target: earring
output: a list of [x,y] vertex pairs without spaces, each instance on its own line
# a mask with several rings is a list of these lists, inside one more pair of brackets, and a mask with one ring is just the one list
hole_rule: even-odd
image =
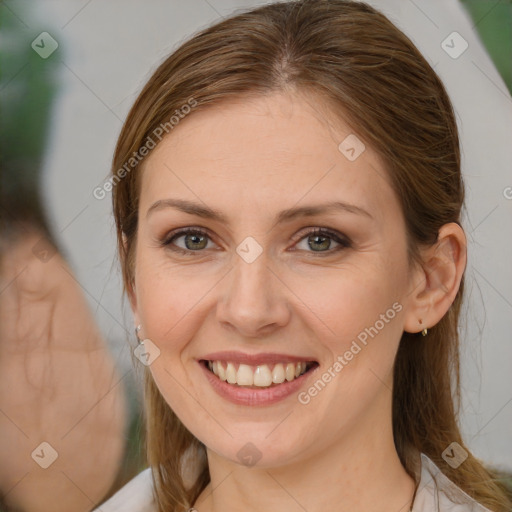
[[139,338],[139,333],[141,329],[141,324],[139,324],[135,329],[135,334],[138,341],[139,345],[144,345],[144,341]]
[[[426,336],[428,332],[428,330],[429,329],[425,328],[421,331],[422,336]],[[422,320],[420,318],[419,322],[421,326],[422,323]]]

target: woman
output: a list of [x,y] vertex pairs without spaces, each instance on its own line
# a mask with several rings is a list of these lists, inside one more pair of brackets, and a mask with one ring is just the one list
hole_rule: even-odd
[[222,21],[187,41],[154,72],[129,114],[117,144],[110,181],[125,288],[133,309],[139,345],[135,352],[145,368],[149,468],[101,507],[101,511],[126,510],[215,512],[220,510],[457,511],[503,511],[511,509],[503,487],[464,446],[455,417],[458,394],[458,322],[466,261],[466,239],[459,220],[463,198],[458,135],[452,107],[442,82],[409,39],[381,14],[364,3],[304,0],[267,5]]

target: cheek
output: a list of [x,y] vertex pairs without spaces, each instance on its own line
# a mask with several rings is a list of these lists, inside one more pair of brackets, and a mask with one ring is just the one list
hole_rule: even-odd
[[[138,252],[136,264],[137,307],[141,323],[144,327],[144,334],[157,343],[162,343],[183,338],[176,335],[177,331],[183,330],[192,324],[191,319],[201,308],[202,301],[215,284],[215,276],[210,267],[210,271],[201,271],[209,267],[185,262],[179,263],[166,256],[165,250],[145,247],[143,243],[137,248]],[[141,239],[146,235],[142,231]]]
[[141,322],[145,327],[145,335],[151,338],[156,344],[165,344],[167,350],[174,348],[169,345],[169,341],[174,340],[187,339],[187,330],[191,328],[191,333],[198,327],[195,317],[201,309],[201,301],[211,287],[208,280],[199,279],[175,269],[167,272],[148,272],[144,277],[144,282],[142,286],[139,285],[138,298],[139,311]]
[[152,265],[148,265],[139,273],[138,294],[138,303],[139,315],[144,328],[144,334],[160,348],[160,355],[148,368],[152,375],[155,383],[165,400],[180,418],[186,419],[195,411],[196,401],[191,401],[188,393],[184,393],[184,389],[192,390],[193,384],[188,373],[190,368],[185,365],[188,344],[197,334],[198,328],[204,321],[201,301],[212,286],[206,278],[199,278],[186,268],[168,267],[155,260]]
[[403,273],[393,268],[384,269],[380,266],[365,266],[365,272],[346,272],[342,277],[334,275],[323,283],[322,292],[318,289],[311,292],[305,302],[311,305],[315,314],[321,321],[315,321],[318,326],[326,325],[325,334],[321,340],[329,355],[317,379],[328,379],[327,391],[316,391],[324,386],[313,383],[302,396],[303,403],[309,402],[318,415],[325,414],[331,416],[335,425],[354,421],[382,391],[386,397],[391,383],[392,369],[403,328],[401,294],[401,288],[405,283]]
[[368,329],[376,324],[379,331],[391,331],[390,324],[398,324],[393,330],[393,338],[395,332],[400,332],[401,326],[398,313],[402,308],[400,304],[400,299],[405,282],[403,273],[394,267],[396,265],[367,265],[363,268],[342,269],[332,272],[328,272],[311,287],[301,286],[301,298],[317,319],[316,323],[325,331],[324,339],[331,349],[336,351],[347,350],[351,343],[360,333],[364,333]]

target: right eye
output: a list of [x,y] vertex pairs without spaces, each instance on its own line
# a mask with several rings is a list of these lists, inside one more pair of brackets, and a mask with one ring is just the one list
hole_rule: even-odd
[[[207,232],[201,229],[195,228],[185,228],[172,233],[162,243],[162,245],[171,250],[185,254],[190,254],[194,252],[200,252],[208,247],[209,236]],[[176,245],[176,241],[183,238],[183,246]]]

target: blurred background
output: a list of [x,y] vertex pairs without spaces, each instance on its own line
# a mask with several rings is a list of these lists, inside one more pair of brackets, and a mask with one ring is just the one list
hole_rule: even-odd
[[[13,233],[26,233],[29,226],[36,226],[44,241],[32,251],[42,262],[59,253],[69,266],[112,358],[116,373],[110,388],[123,389],[128,399],[125,430],[120,433],[125,442],[120,469],[108,491],[108,496],[145,467],[141,433],[141,384],[130,353],[136,345],[130,311],[121,295],[122,283],[117,261],[110,193],[98,200],[92,192],[108,175],[112,154],[122,123],[136,96],[157,65],[187,37],[235,11],[266,3],[261,1],[213,0],[178,1],[94,0],[5,0],[0,3],[0,81],[1,101],[0,258],[10,250]],[[465,439],[475,455],[498,469],[512,472],[512,342],[512,236],[512,146],[510,142],[512,119],[512,0],[374,0],[369,2],[383,12],[413,40],[445,83],[454,105],[460,129],[467,196],[464,224],[468,237],[467,301],[462,329],[462,372],[463,404],[460,415]],[[16,277],[5,276],[0,287],[0,301]],[[3,485],[0,477],[0,495],[7,496],[15,487]],[[0,452],[0,463],[5,471],[11,463]]]

